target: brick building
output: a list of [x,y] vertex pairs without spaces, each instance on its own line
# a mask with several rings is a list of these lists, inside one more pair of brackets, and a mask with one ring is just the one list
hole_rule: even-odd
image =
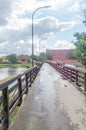
[[52,60],[56,62],[62,62],[68,64],[73,64],[77,63],[77,60],[73,59],[68,59],[67,56],[69,50],[67,49],[63,49],[65,50],[47,50],[48,53],[52,56]]
[[28,55],[19,55],[18,58],[19,61],[25,61],[23,62],[27,61],[28,57]]

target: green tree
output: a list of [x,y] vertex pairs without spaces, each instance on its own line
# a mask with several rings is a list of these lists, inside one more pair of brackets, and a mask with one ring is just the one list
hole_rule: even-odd
[[17,63],[18,59],[17,55],[16,54],[12,54],[8,56],[8,60],[12,62],[10,63],[15,63],[13,64]]
[[40,61],[45,61],[47,58],[46,54],[47,53],[41,52],[39,57]]
[[50,53],[46,52],[46,56],[48,60],[52,60],[52,55],[51,57]]
[[41,52],[39,56],[38,57],[39,62],[40,61],[51,60],[52,60],[52,57],[48,52],[44,53],[46,52]]
[[[35,55],[33,56],[33,60],[38,61],[39,61],[52,60],[52,57],[48,52],[44,53],[46,52],[41,52],[39,56]],[[31,58],[32,60],[32,55],[30,56]]]
[[0,57],[0,64],[3,60],[3,57]]
[[[76,33],[75,32],[74,37],[76,38],[76,42],[75,40],[74,45],[76,46],[76,50],[75,50],[74,54],[78,60],[79,61],[83,64],[82,65],[86,66],[86,32],[78,33],[80,32]],[[85,24],[86,27],[86,10],[84,10],[85,21],[84,19],[83,23]]]
[[76,49],[74,53],[74,54],[78,60],[79,61],[83,64],[82,65],[86,66],[86,32],[82,32],[84,33],[75,33],[74,35],[76,38],[76,42],[74,42],[75,47],[76,45]]
[[35,55],[32,56],[31,54],[30,58],[34,60],[37,60],[37,56]]
[[27,62],[30,63],[31,63],[31,59],[32,58],[28,57]]
[[68,52],[66,56],[68,59],[76,59],[76,57],[74,55],[74,49],[70,49],[69,51],[68,49]]

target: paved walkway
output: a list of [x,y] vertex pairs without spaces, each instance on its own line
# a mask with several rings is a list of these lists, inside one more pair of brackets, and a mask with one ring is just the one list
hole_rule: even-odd
[[13,125],[8,129],[10,130],[86,130],[86,97],[80,92],[69,82],[61,77],[61,75],[53,69],[50,65],[46,64],[44,64],[41,69],[38,75],[29,92],[29,93],[25,99],[25,100],[21,107],[19,112],[15,120]]

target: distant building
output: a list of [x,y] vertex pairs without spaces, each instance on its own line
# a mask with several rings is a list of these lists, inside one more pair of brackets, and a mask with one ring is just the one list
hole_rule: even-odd
[[23,62],[27,61],[28,57],[28,55],[19,55],[18,58],[19,61],[25,61]]
[[52,56],[52,60],[56,62],[62,62],[68,64],[73,64],[77,63],[77,60],[73,59],[68,59],[67,56],[69,50],[67,49],[63,49],[65,50],[47,50],[48,53]]
[[3,60],[4,62],[8,62],[8,56],[3,56]]

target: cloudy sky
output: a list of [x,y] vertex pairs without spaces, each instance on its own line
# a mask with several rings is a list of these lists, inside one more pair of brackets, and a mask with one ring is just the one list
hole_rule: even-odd
[[84,18],[84,15],[83,10],[86,9],[86,0],[0,0],[0,55],[7,55],[12,53],[21,54],[26,54],[30,55],[31,53],[31,43],[32,43],[31,39],[31,35],[32,15],[36,8],[47,6],[51,6],[51,8],[42,8],[37,11],[36,12],[34,16],[34,46],[35,54],[38,54],[39,50],[39,42],[40,44],[40,51],[48,49],[63,49],[74,48],[74,45],[70,42],[74,39],[73,34],[76,32],[81,32],[86,31],[86,27],[84,26],[82,22]]

